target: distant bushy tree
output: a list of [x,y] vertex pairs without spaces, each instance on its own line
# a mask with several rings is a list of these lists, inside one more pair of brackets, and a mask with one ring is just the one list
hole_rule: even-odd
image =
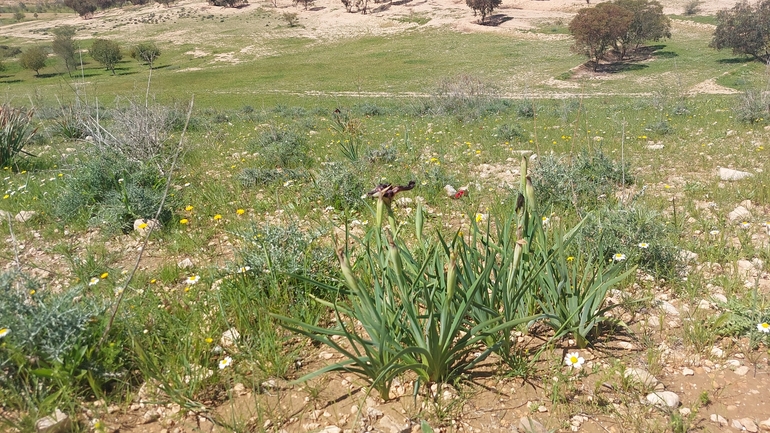
[[466,0],[466,5],[473,10],[475,17],[477,13],[481,15],[481,21],[484,22],[487,16],[492,13],[494,9],[498,7],[502,4],[502,0]]
[[97,10],[97,5],[95,0],[64,0],[64,5],[72,9],[82,17],[82,18],[87,19],[92,17],[94,12]]
[[64,60],[68,72],[71,77],[71,72],[77,64],[75,56],[77,50],[77,46],[73,38],[75,34],[75,27],[65,25],[54,28],[52,31],[55,36],[52,45],[53,52]]
[[303,5],[305,10],[307,10],[309,5],[315,2],[313,1],[315,0],[293,0],[294,5],[302,4]]
[[633,18],[626,33],[620,37],[618,47],[622,59],[630,47],[638,48],[641,43],[647,41],[658,41],[662,39],[671,37],[671,23],[669,18],[664,14],[662,5],[656,0],[615,0],[613,3],[625,9],[633,14]]
[[41,46],[34,46],[29,48],[22,53],[19,61],[23,68],[35,71],[36,75],[39,76],[39,70],[46,66],[47,58],[47,53]]
[[96,39],[89,51],[90,56],[109,70],[115,75],[115,66],[122,58],[122,53],[119,46],[116,42],[104,39]]
[[732,9],[719,11],[716,16],[717,24],[712,41],[708,46],[718,49],[730,48],[734,54],[748,55],[763,62],[770,60],[770,0],[762,0],[753,5],[745,1],[736,4]]
[[594,71],[598,68],[599,61],[603,59],[608,49],[616,45],[622,37],[628,34],[633,18],[633,13],[613,3],[602,3],[593,8],[582,8],[569,24],[569,30],[575,41],[572,49],[576,52],[584,54],[594,63]]
[[248,4],[248,0],[209,0],[209,4],[216,6],[227,7],[239,7]]
[[145,62],[148,66],[152,69],[154,61],[160,56],[161,52],[154,42],[145,42],[132,47],[129,52],[130,57],[136,60]]

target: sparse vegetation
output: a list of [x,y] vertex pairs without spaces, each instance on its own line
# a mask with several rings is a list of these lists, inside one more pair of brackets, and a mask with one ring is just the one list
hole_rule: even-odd
[[[73,431],[177,428],[204,431],[405,430],[568,430],[681,431],[722,428],[718,413],[749,428],[765,417],[761,398],[736,400],[729,389],[767,389],[769,321],[767,143],[764,65],[708,48],[714,16],[671,17],[671,34],[652,45],[621,39],[610,45],[597,74],[581,65],[586,59],[570,54],[565,19],[537,1],[516,4],[542,18],[506,8],[485,19],[501,31],[480,31],[469,11],[460,18],[443,12],[439,21],[428,9],[441,5],[374,1],[368,16],[344,17],[330,0],[301,13],[302,31],[288,28],[281,9],[251,7],[227,10],[192,3],[166,8],[137,0],[77,25],[76,41],[88,34],[122,43],[128,54],[143,41],[163,41],[163,60],[148,68],[139,54],[111,70],[84,55],[66,75],[68,48],[50,56],[39,77],[19,65],[18,56],[45,38],[56,41],[60,23],[77,16],[52,4],[3,6],[4,112],[18,114],[0,175],[0,259],[0,431],[35,431],[35,422],[59,409],[74,421]],[[681,407],[660,410],[647,403],[662,387],[680,398]],[[12,23],[16,11],[25,12],[28,22]],[[641,9],[657,10],[655,2],[636,2]],[[526,22],[533,31],[505,31]],[[181,112],[194,91],[194,110]]]

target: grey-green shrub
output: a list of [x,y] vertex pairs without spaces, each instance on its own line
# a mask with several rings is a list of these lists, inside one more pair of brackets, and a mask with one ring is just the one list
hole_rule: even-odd
[[252,273],[263,276],[270,273],[276,278],[283,278],[287,274],[296,274],[312,276],[323,276],[331,267],[333,255],[331,248],[320,243],[319,239],[323,233],[316,230],[302,230],[295,222],[287,225],[266,224],[262,225],[254,224],[247,228],[236,233],[244,242],[238,253],[244,265],[249,267]]
[[770,121],[770,111],[769,107],[770,99],[763,91],[748,90],[737,96],[735,111],[735,118],[741,122],[752,123],[763,121],[767,122]]
[[601,149],[580,151],[570,162],[568,157],[549,154],[542,156],[534,166],[533,181],[536,191],[539,206],[543,209],[555,208],[560,209],[575,207],[580,211],[593,209],[600,201],[605,200],[613,201],[615,189],[620,186],[633,184],[634,178],[629,172],[628,164],[623,165],[610,159]]
[[[166,180],[154,166],[144,165],[108,153],[92,154],[76,163],[68,175],[64,177],[64,186],[60,193],[52,199],[52,214],[66,222],[71,222],[82,218],[88,221],[94,226],[100,226],[113,231],[130,229],[134,220],[138,218],[154,218],[162,200]],[[168,196],[159,216],[161,222],[170,221],[177,198]]]
[[361,197],[366,191],[359,174],[352,169],[349,165],[343,163],[335,162],[333,163],[326,163],[320,171],[316,174],[315,179],[314,191],[325,206],[330,206],[341,210],[359,207],[363,202]]
[[301,134],[296,131],[275,126],[270,126],[266,131],[262,132],[258,138],[249,144],[249,149],[259,153],[263,164],[269,168],[292,168],[305,167],[310,165],[311,160],[308,155],[308,148],[306,138]]
[[[30,355],[37,355],[46,361],[55,361],[62,362],[64,357],[87,338],[93,319],[101,314],[105,307],[102,300],[85,298],[82,286],[75,286],[60,293],[54,293],[41,287],[39,283],[22,274],[15,272],[8,272],[0,275],[0,328],[7,328],[11,331],[5,338],[17,348]],[[0,366],[9,361],[3,358],[3,349],[0,347]]]
[[[577,237],[577,243],[581,249],[606,260],[611,260],[615,254],[624,254],[630,262],[638,263],[640,267],[658,275],[675,276],[679,269],[678,249],[672,240],[676,238],[675,229],[670,225],[666,224],[661,215],[654,211],[645,207],[643,203],[633,203],[627,206],[606,205],[591,213]],[[599,244],[603,245],[603,252],[598,249]]]

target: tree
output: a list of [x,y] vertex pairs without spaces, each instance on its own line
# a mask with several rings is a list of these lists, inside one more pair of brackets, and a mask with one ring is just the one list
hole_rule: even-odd
[[594,62],[594,70],[597,70],[599,63],[603,58],[609,48],[615,46],[621,38],[628,33],[634,14],[623,8],[611,3],[602,3],[593,8],[582,8],[569,24],[569,30],[575,41],[572,49],[576,52],[582,53],[588,56],[589,60]]
[[130,57],[136,60],[145,62],[152,69],[154,61],[159,57],[161,53],[160,49],[156,46],[154,42],[145,42],[132,47],[129,52]]
[[36,75],[39,76],[39,70],[45,67],[47,59],[47,53],[41,46],[33,46],[24,51],[21,55],[20,59],[20,63],[23,68],[35,71]]
[[313,3],[315,1],[313,0],[293,0],[293,2],[295,6],[299,4],[300,4],[304,5],[304,9],[307,10],[309,5]]
[[97,10],[97,6],[95,0],[64,0],[65,6],[69,7],[79,14],[82,18],[87,19],[92,17],[94,12]]
[[466,0],[466,5],[473,10],[475,17],[477,13],[481,15],[481,21],[484,22],[486,18],[494,9],[498,7],[502,4],[502,0]]
[[18,22],[20,22],[24,20],[26,16],[26,14],[25,13],[21,11],[17,11],[14,15],[14,19]]
[[735,5],[732,9],[719,11],[716,16],[717,25],[711,42],[708,46],[718,49],[730,48],[734,54],[748,55],[763,62],[770,61],[770,0],[762,0],[753,6],[744,1]]
[[249,4],[247,0],[208,0],[208,3],[214,6],[229,7],[239,7],[244,6]]
[[75,34],[75,27],[65,25],[54,28],[52,31],[55,36],[52,45],[53,52],[64,60],[68,72],[71,77],[71,72],[77,64],[75,56],[77,50],[77,46],[73,38]]
[[615,0],[615,4],[625,9],[633,14],[633,19],[631,22],[627,33],[620,38],[619,51],[621,55],[621,59],[624,58],[629,47],[634,46],[634,49],[638,48],[641,43],[647,41],[658,41],[662,39],[671,37],[671,23],[669,18],[664,14],[662,5],[656,0]]
[[119,46],[116,42],[104,39],[96,39],[89,51],[90,56],[109,70],[115,75],[115,66],[122,58],[122,53]]

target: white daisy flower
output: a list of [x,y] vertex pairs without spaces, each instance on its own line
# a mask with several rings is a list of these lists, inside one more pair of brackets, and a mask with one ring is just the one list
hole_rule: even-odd
[[764,323],[760,323],[757,325],[757,329],[759,332],[766,333],[770,333],[770,324],[766,322],[762,322]]
[[626,255],[621,253],[616,253],[613,257],[613,261],[618,262],[626,260]]
[[219,369],[224,369],[228,367],[232,364],[232,358],[228,356],[225,357],[219,361]]
[[196,284],[199,280],[200,277],[198,275],[194,275],[186,278],[186,284],[191,285]]
[[574,353],[569,353],[565,356],[564,361],[566,366],[573,368],[581,368],[585,361],[583,357],[580,357],[578,352],[572,352]]

